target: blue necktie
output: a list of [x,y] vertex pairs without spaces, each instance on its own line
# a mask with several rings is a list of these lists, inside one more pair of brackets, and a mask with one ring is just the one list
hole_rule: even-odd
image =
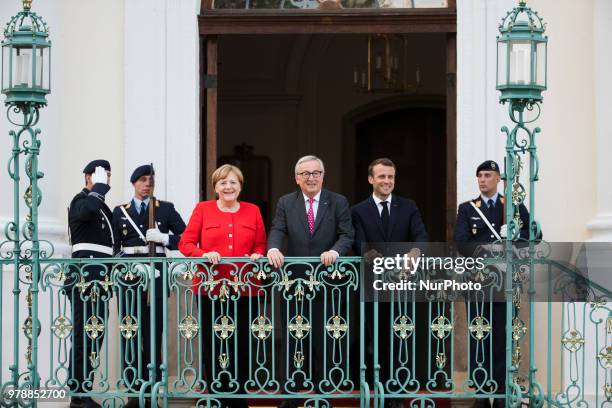
[[145,202],[141,202],[139,214],[140,215],[144,214],[144,213],[146,210],[146,206]]

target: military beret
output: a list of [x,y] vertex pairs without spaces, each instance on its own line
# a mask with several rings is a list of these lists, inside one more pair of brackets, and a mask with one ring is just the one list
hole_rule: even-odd
[[100,160],[94,160],[87,164],[83,170],[84,175],[85,174],[90,174],[95,172],[95,168],[99,166],[103,167],[106,171],[111,171],[111,167],[109,162],[106,160],[98,159]]
[[494,161],[492,160],[487,160],[480,164],[477,168],[476,173],[476,177],[480,171],[494,171],[498,173],[499,175],[500,171],[499,165]]
[[141,177],[147,175],[154,175],[155,173],[153,167],[150,165],[143,165],[138,167],[137,167],[132,174],[130,178],[130,182],[133,184],[136,181]]

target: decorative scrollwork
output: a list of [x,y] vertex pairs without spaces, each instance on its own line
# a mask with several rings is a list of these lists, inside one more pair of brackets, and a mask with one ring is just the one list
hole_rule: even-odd
[[290,324],[288,325],[288,329],[292,336],[297,339],[301,339],[306,337],[311,330],[311,326],[306,318],[300,315],[295,316],[297,317],[292,318]]
[[66,339],[70,334],[73,328],[73,327],[70,321],[67,317],[63,315],[59,315],[54,321],[51,327],[52,332],[53,331],[54,335],[60,339]]
[[330,332],[332,337],[337,340],[343,337],[346,331],[348,330],[349,326],[344,319],[340,316],[336,315],[331,318],[325,327],[329,334]]
[[444,316],[438,316],[430,326],[432,332],[436,337],[440,339],[444,339],[452,330],[453,326],[448,319]]
[[220,322],[213,325],[213,329],[221,339],[226,339],[231,337],[236,328],[235,324],[234,324],[232,319],[225,315],[220,318]]
[[178,328],[181,336],[188,340],[195,338],[198,334],[199,330],[199,325],[196,319],[192,315],[188,315],[179,323]]

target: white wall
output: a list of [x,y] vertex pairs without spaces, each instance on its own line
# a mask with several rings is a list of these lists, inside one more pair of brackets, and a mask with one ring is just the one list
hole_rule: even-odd
[[161,199],[173,201],[186,222],[199,197],[199,148],[200,144],[199,123],[199,37],[196,20],[200,9],[200,0],[131,0],[125,2],[125,69],[123,73],[126,86],[124,95],[125,137],[123,145],[125,173],[126,180],[122,193],[122,200],[129,200],[133,195],[133,188],[127,179],[136,166],[153,162],[156,170],[156,196]]

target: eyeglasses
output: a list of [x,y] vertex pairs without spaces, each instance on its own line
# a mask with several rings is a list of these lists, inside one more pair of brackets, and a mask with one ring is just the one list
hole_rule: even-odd
[[297,175],[301,176],[302,179],[307,180],[308,180],[312,175],[313,179],[317,179],[321,177],[323,173],[323,171],[312,171],[314,172],[303,171],[305,172],[297,173]]

